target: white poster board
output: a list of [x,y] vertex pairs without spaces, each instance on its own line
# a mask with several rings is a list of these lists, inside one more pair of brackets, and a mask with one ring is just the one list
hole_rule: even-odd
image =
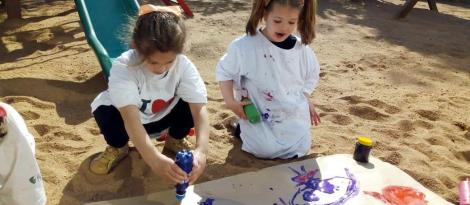
[[[90,203],[89,205],[169,205],[175,204],[190,205],[287,205],[299,204],[318,205],[340,205],[344,204],[351,205],[384,205],[390,203],[405,205],[452,205],[420,184],[404,172],[392,165],[373,157],[370,158],[370,163],[366,164],[357,163],[349,154],[338,154],[279,165],[259,170],[190,186],[187,190],[186,197],[181,201],[175,200],[175,190],[169,190],[144,196],[118,200]],[[399,198],[400,194],[408,196]]]

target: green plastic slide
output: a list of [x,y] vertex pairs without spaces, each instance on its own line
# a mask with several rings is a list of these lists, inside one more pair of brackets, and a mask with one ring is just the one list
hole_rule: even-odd
[[103,72],[106,78],[108,78],[112,63],[112,61],[129,48],[128,42],[123,41],[122,36],[127,29],[130,18],[138,15],[139,5],[137,0],[74,0],[79,14],[80,20],[88,42],[93,49],[98,59]]

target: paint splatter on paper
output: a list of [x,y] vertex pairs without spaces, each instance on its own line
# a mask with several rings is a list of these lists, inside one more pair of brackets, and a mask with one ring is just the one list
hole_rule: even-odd
[[[355,196],[359,193],[359,186],[358,182],[353,174],[349,172],[349,170],[345,168],[345,176],[336,176],[326,179],[316,178],[315,175],[317,175],[318,169],[307,171],[304,166],[301,166],[299,171],[296,170],[290,167],[290,169],[298,175],[291,178],[297,188],[297,189],[288,200],[279,197],[280,205],[298,205],[302,204],[315,205],[343,205],[351,198]],[[278,205],[276,202],[274,205]]]
[[427,201],[425,199],[425,194],[415,189],[410,187],[400,186],[388,186],[382,189],[382,194],[377,192],[364,191],[364,193],[373,197],[383,202],[388,205],[427,205]]
[[215,200],[215,199],[209,197],[209,199],[208,197],[205,201],[197,203],[200,205],[213,205],[213,204]]

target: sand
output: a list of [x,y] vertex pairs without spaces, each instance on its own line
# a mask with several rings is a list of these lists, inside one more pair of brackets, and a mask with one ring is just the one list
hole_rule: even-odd
[[[457,185],[460,177],[470,174],[470,4],[461,0],[438,1],[439,13],[429,12],[426,2],[419,2],[405,20],[394,20],[403,2],[398,0],[353,2],[343,0],[325,0],[319,2],[317,36],[311,46],[315,51],[321,64],[321,80],[312,98],[322,118],[322,125],[312,128],[313,144],[309,155],[301,159],[340,153],[352,153],[356,136],[371,136],[376,143],[371,154],[402,169],[426,187],[451,202],[457,202]],[[93,175],[88,170],[89,159],[104,149],[105,142],[90,112],[90,103],[97,94],[107,88],[97,60],[85,38],[72,0],[22,0],[24,20],[5,20],[5,10],[0,10],[0,100],[11,104],[22,114],[37,142],[37,157],[43,176],[49,204],[70,205],[142,195],[169,189],[167,185],[149,169],[135,150],[108,176]],[[225,122],[234,115],[225,107],[214,76],[215,65],[233,39],[243,34],[250,7],[249,1],[221,0],[187,1],[196,16],[186,22],[190,32],[187,54],[196,65],[205,81],[209,96],[208,108],[211,122],[210,145],[206,171],[198,182],[213,180],[288,162],[283,160],[260,160],[240,150],[241,143],[230,135]]]

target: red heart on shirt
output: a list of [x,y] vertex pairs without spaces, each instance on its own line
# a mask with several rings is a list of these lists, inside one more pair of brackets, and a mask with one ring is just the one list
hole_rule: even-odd
[[155,100],[152,104],[152,112],[155,113],[161,111],[165,106],[166,108],[167,103],[163,100],[162,99],[159,99]]

